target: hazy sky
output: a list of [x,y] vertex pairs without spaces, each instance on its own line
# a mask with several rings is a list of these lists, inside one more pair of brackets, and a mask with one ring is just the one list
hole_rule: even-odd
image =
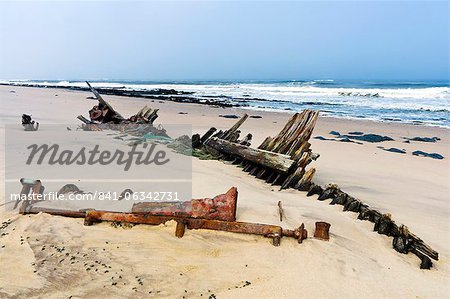
[[449,80],[449,2],[412,1],[392,2],[387,1],[373,2],[173,2],[108,2],[102,1],[80,2],[1,2],[0,3],[0,79],[131,79],[154,80],[273,79],[348,79]]

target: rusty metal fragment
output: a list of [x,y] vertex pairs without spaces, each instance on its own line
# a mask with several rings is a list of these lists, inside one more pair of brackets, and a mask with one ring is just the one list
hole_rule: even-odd
[[[78,218],[84,218],[84,225],[91,225],[97,222],[105,221],[157,225],[173,220],[177,222],[175,234],[179,238],[183,237],[186,229],[202,229],[259,235],[272,239],[273,245],[279,246],[282,237],[286,237],[295,238],[300,244],[308,236],[303,224],[298,228],[293,230],[285,229],[280,226],[266,224],[243,222],[239,222],[235,221],[236,214],[237,192],[237,188],[233,187],[227,193],[219,195],[211,199],[195,199],[187,202],[175,203],[138,204],[133,207],[133,213],[124,213],[107,211],[87,210],[71,210],[55,209],[30,206],[28,199],[22,203],[21,210],[21,214],[28,214],[47,213],[53,215]],[[35,192],[43,192],[42,184],[37,180],[20,180],[24,186],[22,192],[27,194],[32,190]],[[209,217],[209,219],[203,219],[199,217]],[[123,192],[132,192],[130,189]]]
[[22,205],[21,210],[23,209],[23,213],[20,214],[34,214],[45,213],[56,216],[61,216],[73,218],[84,218],[86,214],[86,210],[74,210],[56,209],[41,207],[37,207],[29,205],[25,205],[25,201]]
[[314,236],[315,238],[327,241],[329,240],[329,231],[331,224],[330,224],[326,222],[316,222],[315,225],[315,231]]
[[19,205],[20,201],[24,200],[19,210],[19,213],[23,214],[24,210],[31,202],[30,200],[38,200],[37,195],[38,195],[42,194],[44,190],[44,186],[42,184],[40,180],[21,178],[20,181],[22,185],[22,187],[19,200],[17,200],[14,206],[14,210]]
[[237,196],[238,192],[236,187],[232,187],[224,194],[219,195],[213,198],[195,199],[183,202],[150,202],[134,203],[132,210],[133,213],[148,213],[152,215],[187,217],[228,221],[236,221]]

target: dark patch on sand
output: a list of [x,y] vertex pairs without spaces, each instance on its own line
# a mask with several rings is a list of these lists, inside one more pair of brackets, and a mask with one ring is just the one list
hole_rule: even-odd
[[239,118],[239,116],[232,114],[228,114],[226,115],[219,115],[219,117],[221,117],[231,119],[235,119]]
[[373,143],[376,143],[386,141],[393,141],[394,139],[388,136],[383,136],[376,134],[364,134],[362,135],[342,135],[339,137],[346,137],[352,139]]
[[412,137],[414,138],[402,137],[407,140],[404,142],[410,141],[427,142],[435,143],[436,142],[442,139],[438,138],[440,137],[433,136],[435,137]]
[[352,131],[354,132],[350,132],[347,134],[352,135],[362,135],[365,133],[358,131]]
[[381,146],[377,147],[381,149],[382,149],[382,150],[395,153],[406,154],[406,150],[405,149],[391,148],[385,148]]
[[341,134],[339,132],[335,131],[330,131],[329,134],[331,135],[340,136]]
[[418,150],[415,151],[411,153],[416,156],[429,157],[435,159],[444,159],[444,156],[441,155],[437,153],[428,153]]
[[357,142],[350,139],[346,137],[339,136],[338,138],[326,138],[322,136],[315,136],[314,139],[316,139],[324,141],[331,141],[342,142],[351,143],[362,144],[361,142]]
[[352,142],[352,140],[355,140],[369,142],[374,143],[386,141],[393,141],[394,139],[388,136],[383,136],[376,134],[365,134],[362,132],[354,131],[356,132],[349,132],[349,135],[341,135],[339,132],[335,131],[330,131],[329,134],[332,135],[336,136],[341,142]]

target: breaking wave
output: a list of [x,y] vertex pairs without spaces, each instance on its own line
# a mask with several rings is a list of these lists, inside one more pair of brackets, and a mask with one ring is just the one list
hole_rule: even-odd
[[[450,88],[448,82],[341,82],[333,80],[277,81],[218,82],[214,81],[204,82],[172,82],[116,81],[103,80],[105,81],[93,82],[93,86],[97,87],[144,91],[156,89],[173,89],[179,91],[192,92],[194,96],[201,98],[216,98],[247,105],[248,109],[281,110],[290,110],[295,111],[310,107],[314,109],[319,109],[332,116],[366,118],[382,120],[393,119],[411,123],[422,123],[441,126],[450,127]],[[7,80],[0,83],[62,87],[87,87],[84,81],[45,81]]]

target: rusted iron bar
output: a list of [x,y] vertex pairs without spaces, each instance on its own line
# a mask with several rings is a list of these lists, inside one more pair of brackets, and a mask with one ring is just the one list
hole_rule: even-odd
[[73,218],[85,218],[86,212],[86,210],[77,210],[79,211],[74,210],[56,209],[41,207],[36,207],[28,205],[29,206],[25,207],[22,214],[32,214],[45,213],[56,216],[61,216]]
[[184,217],[156,216],[147,214],[125,213],[89,210],[87,210],[85,218],[85,225],[91,225],[94,223],[103,221],[122,222],[142,224],[158,225],[174,219],[177,223],[176,234],[177,237],[182,237],[186,228],[189,229],[202,229],[259,235],[269,238],[271,238],[274,246],[279,246],[282,237],[289,237],[297,239],[300,244],[307,236],[307,232],[304,228],[303,224],[298,228],[294,230],[284,229],[280,226],[264,224],[243,222],[228,221],[188,218]]
[[225,194],[221,194],[211,199],[210,198],[198,199],[192,199],[191,201],[179,202],[150,202],[134,203],[132,210],[133,213],[144,213],[154,215],[169,216],[186,217],[221,220],[228,221],[235,221],[236,219],[237,198],[238,194],[236,187],[231,187]]

